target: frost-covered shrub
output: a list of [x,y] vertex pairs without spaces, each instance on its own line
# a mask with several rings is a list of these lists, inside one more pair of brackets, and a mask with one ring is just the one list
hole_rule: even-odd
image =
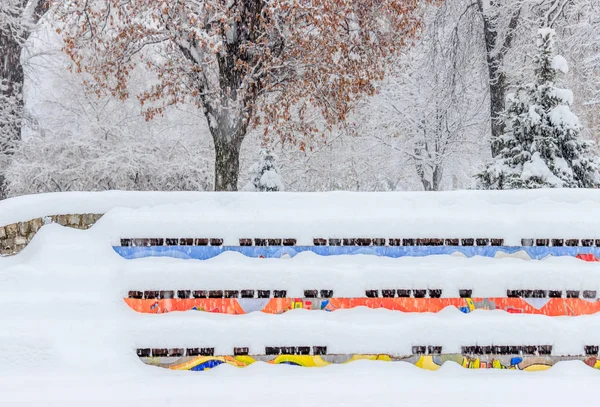
[[267,192],[282,191],[285,189],[284,188],[279,171],[276,165],[277,156],[267,149],[261,149],[259,155],[259,161],[253,164],[250,168],[251,179],[244,188],[245,191]]
[[10,196],[37,193],[63,191],[129,190],[136,191],[154,190],[165,191],[200,191],[212,189],[211,161],[206,158],[206,152],[196,143],[188,143],[192,148],[186,148],[183,137],[137,137],[121,135],[107,139],[93,135],[58,135],[48,134],[42,137],[33,137],[20,143],[7,170],[8,190]]

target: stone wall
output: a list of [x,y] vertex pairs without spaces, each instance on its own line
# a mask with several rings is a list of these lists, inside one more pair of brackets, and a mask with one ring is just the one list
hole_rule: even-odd
[[21,251],[32,239],[37,232],[44,224],[55,223],[65,226],[80,229],[87,229],[93,225],[103,214],[71,214],[69,215],[54,215],[11,224],[4,226],[0,226],[0,255],[13,255]]

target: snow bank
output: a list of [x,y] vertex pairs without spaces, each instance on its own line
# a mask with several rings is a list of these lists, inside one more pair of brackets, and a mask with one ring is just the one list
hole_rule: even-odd
[[[225,366],[198,374],[194,372],[178,372],[149,367],[137,372],[121,372],[110,375],[63,375],[45,376],[33,370],[26,375],[15,375],[4,377],[0,381],[1,402],[7,406],[21,406],[38,405],[48,407],[126,407],[137,406],[158,407],[196,405],[200,403],[217,407],[242,406],[279,407],[284,403],[287,407],[357,406],[374,405],[384,407],[394,407],[404,403],[408,405],[458,407],[465,406],[465,398],[470,404],[491,407],[500,407],[508,404],[521,406],[588,405],[597,398],[597,384],[600,373],[579,362],[563,362],[544,372],[528,372],[501,370],[469,370],[449,362],[436,372],[420,369],[408,363],[393,363],[366,361],[358,361],[347,365],[334,365],[319,369],[305,369],[292,366],[257,363],[243,369]],[[499,394],[499,387],[506,392]]]

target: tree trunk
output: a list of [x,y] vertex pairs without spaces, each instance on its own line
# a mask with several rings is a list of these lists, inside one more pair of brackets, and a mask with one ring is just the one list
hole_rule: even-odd
[[213,136],[215,147],[215,191],[237,191],[238,187],[239,169],[239,162],[241,142],[238,138],[222,137],[217,137]]
[[2,54],[0,65],[0,103],[4,104],[0,108],[0,199],[6,198],[6,188],[4,172],[7,159],[11,152],[13,146],[20,140],[21,132],[21,120],[24,103],[23,99],[22,88],[24,77],[23,68],[20,63],[21,46],[17,40],[8,32],[0,30],[0,50],[2,50]]
[[434,165],[434,167],[429,169],[432,171],[431,180],[426,175],[424,169],[424,164],[420,164],[416,166],[417,170],[417,174],[419,175],[420,179],[425,191],[439,191],[441,185],[443,170],[440,165]]
[[[490,102],[491,134],[492,140],[501,136],[504,132],[504,123],[501,118],[501,114],[505,108],[505,100],[507,89],[507,81],[506,76],[502,69],[504,62],[504,57],[512,45],[515,30],[520,20],[521,5],[512,15],[508,25],[508,29],[506,34],[503,38],[498,36],[498,31],[491,16],[487,14],[483,4],[483,0],[478,0],[478,4],[482,19],[483,32],[486,51],[486,58],[489,80]],[[491,143],[492,156],[495,157],[498,153],[496,143]],[[493,0],[488,7],[493,7],[497,6]]]
[[435,191],[439,191],[441,188],[443,169],[441,165],[436,165],[434,170],[432,179],[433,181],[433,186],[432,190]]
[[[505,108],[506,84],[506,75],[500,70],[503,63],[503,54],[495,51],[497,38],[497,34],[488,19],[484,16],[483,19],[483,26],[486,50],[486,56],[489,80],[490,102],[491,135],[493,139],[500,137],[504,131],[504,124],[500,118],[500,114]],[[495,143],[491,143],[492,155],[494,158],[498,153],[495,147]]]
[[[505,104],[506,98],[506,76],[503,72],[493,73],[498,69],[490,69],[490,78],[494,75],[496,79],[492,82],[490,82],[490,114],[492,130],[492,139],[500,137],[504,132],[504,122],[502,119],[501,114],[504,110],[506,106]],[[499,152],[496,143],[492,143],[491,147],[492,149],[492,157],[495,157]]]

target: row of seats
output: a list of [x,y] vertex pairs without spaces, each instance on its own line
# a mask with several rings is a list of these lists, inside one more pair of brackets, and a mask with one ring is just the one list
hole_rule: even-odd
[[[176,299],[209,298],[287,298],[287,290],[258,290],[249,289],[245,290],[153,290],[139,291],[133,290],[128,292],[128,298],[139,299]],[[563,294],[563,290],[554,290],[508,289],[507,298],[564,298],[575,298],[594,299],[597,295],[597,290],[566,290]],[[365,297],[370,298],[441,298],[442,289],[384,289],[380,290],[365,290]],[[334,291],[329,289],[323,290],[311,289],[313,290],[304,290],[304,298],[332,298]],[[460,289],[458,294],[459,298],[472,298],[473,289]]]
[[[563,298],[563,291],[559,290],[507,290],[507,297],[512,298]],[[585,299],[591,299],[596,298],[597,294],[597,290],[565,290],[566,298],[580,298],[580,294]]]
[[[313,246],[504,246],[504,239],[493,238],[386,238],[313,238]],[[221,238],[121,238],[120,246],[129,247],[176,246],[222,246],[225,241]],[[524,238],[520,240],[522,246],[566,247],[600,247],[600,239],[574,239]],[[239,238],[239,246],[296,246],[298,240],[294,238]]]
[[[515,346],[514,345],[508,346],[491,345],[489,346],[461,346],[462,354],[471,355],[497,354],[504,355],[551,355],[552,351],[552,345],[537,345]],[[587,352],[587,347],[585,347],[583,351]]]
[[[287,298],[287,290],[198,290],[157,290],[135,291],[128,291],[128,297],[136,299],[177,299],[204,298]],[[333,294],[333,290],[321,290],[321,296],[324,298],[330,298]],[[313,290],[307,290],[306,292],[314,294]]]
[[[553,349],[552,345],[490,345],[488,346],[461,346],[461,353],[464,355],[530,355],[534,356],[551,355]],[[172,357],[195,356],[215,356],[214,348],[141,348],[136,350],[139,357]],[[327,346],[267,346],[264,350],[264,355],[327,355]],[[412,347],[412,355],[439,355],[443,354],[443,347],[438,345],[418,345]],[[600,346],[596,345],[585,345],[583,351],[586,356],[598,355]],[[235,347],[232,353],[235,356],[249,355],[249,347]]]
[[[584,299],[595,299],[597,295],[597,290],[565,290],[564,294],[562,290],[518,289],[509,289],[507,292],[507,298],[563,298],[563,293],[565,298],[580,298],[581,295]],[[440,298],[442,294],[442,289],[381,289],[381,296],[379,290],[366,290],[365,296],[369,298],[392,298],[396,297],[403,298],[426,298],[428,293],[428,298]],[[473,289],[460,289],[458,294],[460,298],[472,298]]]
[[[214,348],[137,348],[137,355],[140,357],[172,357],[195,356],[215,356]],[[264,355],[327,355],[327,346],[285,346],[283,347],[265,347]],[[233,350],[233,356],[240,356],[249,355],[249,347],[235,347]]]

